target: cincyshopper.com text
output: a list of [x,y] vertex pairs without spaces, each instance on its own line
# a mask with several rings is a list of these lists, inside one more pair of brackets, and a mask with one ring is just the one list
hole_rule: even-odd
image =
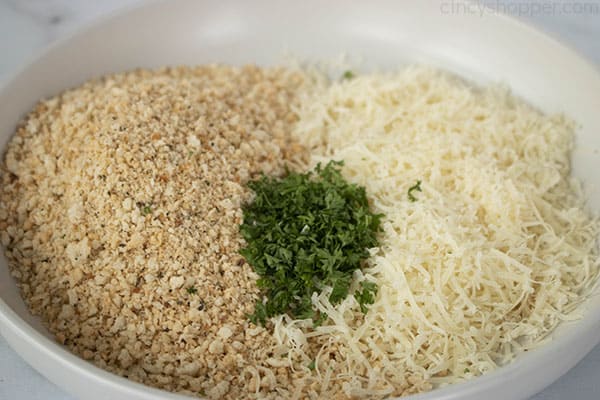
[[561,1],[500,1],[502,0],[488,1],[449,0],[440,2],[440,10],[442,14],[476,14],[482,17],[487,14],[491,14],[500,13],[519,16],[554,15],[564,14],[579,15],[600,15],[600,2],[595,1],[583,2]]

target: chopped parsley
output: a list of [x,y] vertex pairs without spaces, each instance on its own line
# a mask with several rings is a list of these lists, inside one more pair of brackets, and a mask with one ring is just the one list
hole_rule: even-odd
[[366,313],[368,309],[367,306],[369,304],[374,304],[375,296],[377,292],[377,286],[374,282],[362,281],[361,284],[362,291],[356,291],[354,295],[360,306],[362,312]]
[[342,78],[344,80],[350,80],[354,78],[355,76],[355,75],[352,70],[347,70],[343,73]]
[[188,294],[195,294],[197,293],[197,289],[193,286],[189,287],[186,290]]
[[312,360],[308,365],[307,367],[311,370],[314,370],[316,366],[316,364],[315,360]]
[[152,209],[150,205],[144,205],[141,210],[141,214],[144,216],[148,215],[152,213]]
[[417,198],[413,195],[412,191],[417,191],[422,192],[420,185],[421,185],[421,180],[417,180],[417,183],[408,189],[408,195],[409,201],[413,202],[417,201]]
[[[255,194],[254,200],[243,208],[244,218],[240,231],[247,244],[240,253],[260,277],[257,283],[265,298],[256,302],[254,314],[250,315],[251,322],[264,324],[268,318],[285,313],[297,318],[310,318],[320,324],[327,316],[315,312],[312,307],[311,296],[327,287],[333,288],[329,297],[332,304],[337,304],[349,295],[353,274],[369,255],[368,249],[378,245],[376,234],[380,227],[381,214],[375,214],[370,211],[365,189],[360,186],[346,182],[339,168],[344,163],[331,161],[323,169],[319,163],[314,171],[303,174],[288,171],[284,178],[263,177],[248,184]],[[375,284],[363,281],[361,290],[354,293],[363,313],[367,311],[366,305],[373,303],[376,290]]]

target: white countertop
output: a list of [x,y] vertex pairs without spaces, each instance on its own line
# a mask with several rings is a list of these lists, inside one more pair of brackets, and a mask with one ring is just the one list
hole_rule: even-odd
[[[0,83],[21,64],[46,45],[92,19],[141,0],[0,0]],[[482,3],[495,5],[503,10],[530,22],[577,50],[592,61],[600,65],[600,0],[563,1],[541,0],[490,0]],[[0,336],[0,400],[72,400],[72,397],[48,381],[25,363]],[[600,400],[600,346],[598,346],[573,369],[544,391],[535,396],[530,400]],[[460,3],[460,0],[448,1],[446,3]]]

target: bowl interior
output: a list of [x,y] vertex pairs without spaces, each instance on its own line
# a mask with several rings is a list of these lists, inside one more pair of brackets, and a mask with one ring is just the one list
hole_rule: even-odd
[[[515,93],[546,112],[564,112],[580,124],[573,161],[574,174],[585,181],[592,211],[600,211],[600,176],[595,172],[600,164],[600,76],[595,68],[558,43],[516,21],[499,15],[452,12],[447,3],[383,0],[350,3],[342,0],[323,2],[315,0],[234,2],[177,0],[151,3],[108,18],[53,46],[39,58],[19,72],[0,92],[0,146],[4,148],[18,122],[37,101],[100,75],[134,68],[184,64],[221,63],[237,64],[256,63],[263,65],[278,63],[290,54],[303,61],[330,60],[344,53],[365,69],[393,69],[405,64],[418,63],[430,64],[456,73],[478,83],[501,82],[508,84]],[[557,340],[496,373],[453,387],[418,396],[422,398],[469,398],[498,385],[498,380],[513,379],[564,353],[563,365],[551,367],[550,378],[530,375],[529,388],[514,387],[512,399],[530,395],[555,379],[581,358],[598,341],[591,333],[600,326],[600,296],[593,296],[581,310],[587,315],[582,321],[561,326],[555,334]],[[39,340],[30,329],[51,338],[40,322],[29,314],[7,269],[6,261],[2,255],[0,267],[0,318],[25,332],[23,340]],[[59,351],[59,347],[49,341],[42,343],[50,353]],[[577,351],[567,351],[574,343],[580,343]],[[96,373],[94,368],[82,366],[88,373]],[[125,385],[123,381],[115,378],[112,384]]]

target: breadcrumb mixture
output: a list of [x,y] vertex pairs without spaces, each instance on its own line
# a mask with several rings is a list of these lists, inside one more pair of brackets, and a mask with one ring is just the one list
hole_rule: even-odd
[[297,116],[291,111],[304,78],[301,74],[282,69],[239,68],[212,66],[138,71],[98,79],[40,103],[20,125],[7,150],[1,171],[0,208],[0,235],[13,274],[31,311],[42,318],[56,338],[77,354],[103,368],[136,381],[172,391],[218,398],[277,397],[276,387],[292,386],[291,370],[272,366],[273,338],[266,329],[250,324],[245,314],[252,312],[258,292],[252,268],[237,254],[242,240],[237,229],[242,217],[241,204],[250,198],[244,183],[260,173],[281,174],[284,164],[300,166],[305,156],[304,150],[287,135]]
[[[584,212],[585,198],[569,170],[574,124],[562,116],[545,116],[498,87],[478,90],[429,69],[409,68],[396,75],[355,76],[349,71],[333,84],[324,75],[274,68],[209,66],[144,70],[104,77],[40,103],[17,129],[0,167],[0,237],[13,274],[31,311],[45,322],[60,343],[100,367],[139,382],[167,390],[215,399],[378,399],[425,391],[486,373],[541,343],[588,295],[598,277],[598,221]],[[243,243],[239,230],[243,215],[241,207],[252,196],[245,183],[261,174],[281,175],[286,165],[299,170],[328,159],[344,160],[347,176],[370,192],[374,210],[384,214],[381,244],[361,274],[378,285],[378,296],[365,315],[352,295],[333,307],[326,289],[312,297],[313,306],[329,318],[320,324],[278,315],[264,329],[248,322],[258,296],[257,276],[238,252]],[[409,198],[416,181],[419,198]]]

